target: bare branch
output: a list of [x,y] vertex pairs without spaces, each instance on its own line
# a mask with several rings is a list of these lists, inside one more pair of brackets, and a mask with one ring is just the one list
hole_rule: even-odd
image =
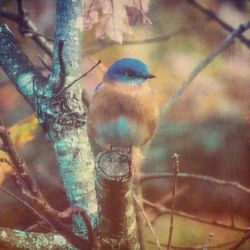
[[45,215],[47,220],[53,225],[55,229],[65,237],[70,243],[79,248],[89,250],[90,248],[89,242],[81,237],[73,233],[71,228],[65,225],[62,220],[59,216],[59,212],[50,206],[40,191],[38,186],[30,174],[26,164],[22,161],[15,148],[10,138],[9,132],[7,130],[4,126],[3,121],[0,115],[0,136],[6,148],[6,152],[8,153],[13,163],[14,169],[16,170],[16,174],[12,176],[14,177],[23,197],[38,210]]
[[1,127],[0,136],[2,140],[8,154],[13,164],[12,165],[20,176],[21,176],[25,184],[29,187],[31,192],[36,196],[38,196],[43,197],[41,193],[37,184],[31,175],[26,164],[22,161],[17,152],[11,140],[10,135],[8,131],[4,126],[4,123],[2,118],[0,115],[0,125]]
[[21,48],[20,45],[12,33],[6,25],[0,25],[0,65],[19,91],[35,111],[37,102],[34,93],[34,85],[46,85],[47,80],[41,74],[37,69],[31,62]]
[[139,201],[137,199],[135,195],[134,198],[134,199],[137,205],[141,211],[146,222],[150,230],[151,234],[152,234],[158,249],[161,250],[161,246],[159,240],[156,235],[155,231],[146,213],[144,209],[141,205]]
[[98,60],[98,62],[94,64],[91,68],[79,77],[73,81],[65,87],[58,92],[55,96],[56,97],[60,96],[63,93],[67,90],[77,82],[81,79],[86,76],[98,66],[101,62],[101,60]]
[[21,2],[23,1],[18,1],[18,14],[15,13],[7,10],[3,8],[0,8],[0,16],[1,16],[10,20],[20,25],[21,23],[21,27],[19,29],[20,33],[24,35],[28,34],[32,34],[30,36],[39,47],[51,57],[52,57],[52,46],[50,42],[47,41],[50,40],[44,37],[46,36],[43,36],[37,33],[37,30],[34,24],[28,17],[23,8]]
[[198,63],[198,64],[189,75],[187,79],[182,83],[170,98],[163,108],[163,117],[168,113],[179,98],[199,73],[210,63],[225,49],[231,44],[233,43],[236,37],[237,37],[248,29],[250,28],[250,21],[249,21],[244,24],[240,25],[237,29],[234,29],[228,36],[221,44],[221,45],[216,48],[204,59]]
[[[169,40],[170,39],[177,35],[181,34],[181,33],[189,31],[201,26],[204,25],[205,22],[210,21],[206,18],[198,23],[195,23],[194,25],[183,27],[180,28],[161,35],[149,38],[136,40],[127,40],[123,41],[122,46],[131,46],[141,44],[139,45],[155,43]],[[87,48],[86,51],[89,54],[94,53],[98,51],[106,48],[113,45],[117,45],[117,43],[110,41],[100,41],[97,45]]]
[[90,219],[88,215],[83,209],[74,207],[70,207],[64,211],[59,213],[58,214],[60,218],[69,218],[74,215],[80,215],[83,220],[85,224],[87,229],[87,233],[90,246],[93,248],[94,248],[96,244],[95,243],[95,236]]
[[230,250],[236,250],[247,241],[250,239],[250,233],[248,233],[244,235],[234,246],[229,249]]
[[[235,231],[244,232],[250,232],[250,227],[239,227],[226,224],[219,221],[209,220],[198,217],[194,215],[189,214],[181,211],[176,210],[174,211],[174,215],[175,215],[186,218],[202,223],[220,227]],[[171,209],[165,207],[161,205],[156,205],[153,203],[145,199],[143,199],[143,202],[147,205],[153,208],[157,211],[159,212],[158,217],[164,214],[171,214]]]
[[5,163],[12,167],[15,167],[13,165],[8,159],[0,157],[0,162]]
[[[250,189],[242,185],[237,182],[233,181],[227,181],[215,178],[215,177],[208,176],[195,174],[189,173],[179,173],[178,176],[179,178],[188,179],[194,179],[209,182],[213,184],[224,186],[234,187],[235,188],[248,194],[250,194]],[[141,177],[141,182],[148,180],[164,178],[167,178],[174,177],[174,174],[170,173],[162,173],[158,174],[143,174]]]
[[66,240],[63,236],[57,234],[51,233],[46,234],[42,233],[26,232],[18,230],[13,230],[6,228],[0,227],[0,243],[1,249],[24,249],[28,250],[41,249],[54,249],[67,250],[69,249],[74,250],[78,250],[75,248],[69,243]]
[[48,225],[49,225],[50,229],[53,231],[55,231],[54,227],[39,211],[34,208],[29,204],[25,201],[21,199],[17,196],[11,192],[7,189],[3,187],[0,184],[0,189],[16,200],[29,209],[36,215],[44,222]]
[[40,56],[38,56],[38,58],[46,69],[50,72],[52,70],[50,68]]
[[[173,245],[169,246],[173,249],[180,250],[205,250],[204,246],[200,245],[192,246],[180,246]],[[229,246],[235,243],[235,241],[229,241],[231,242],[227,242],[219,244],[209,246],[205,249],[212,249],[224,248]],[[167,245],[165,244],[160,244],[164,247],[167,247]],[[149,243],[154,244],[156,243],[149,241]]]
[[[223,20],[216,15],[215,13],[208,9],[206,7],[199,3],[195,0],[187,0],[188,2],[189,3],[194,6],[210,18],[218,23],[222,27],[226,30],[230,32],[233,32],[234,30],[234,28]],[[241,34],[237,35],[239,36],[235,36],[249,49],[250,49],[250,40],[246,38],[246,37]]]
[[175,204],[176,196],[177,180],[179,172],[179,158],[178,154],[175,153],[173,156],[174,160],[175,160],[174,171],[174,177],[173,182],[172,195],[171,208],[170,221],[170,225],[168,238],[167,249],[168,250],[170,249],[172,237],[174,225],[174,218]]

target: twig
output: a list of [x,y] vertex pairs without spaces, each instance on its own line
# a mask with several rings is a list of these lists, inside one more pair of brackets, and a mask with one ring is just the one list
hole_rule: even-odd
[[[242,232],[250,232],[250,227],[239,227],[226,224],[219,221],[211,220],[212,221],[208,220],[180,211],[176,210],[174,211],[174,215],[175,215],[186,218],[202,223],[220,227],[223,228],[225,228],[231,230]],[[165,207],[161,205],[156,205],[153,203],[145,199],[143,199],[143,202],[147,205],[153,208],[157,211],[159,212],[158,217],[164,214],[171,214],[171,209]]]
[[52,52],[52,46],[48,39],[44,36],[37,33],[37,30],[34,24],[28,17],[24,15],[25,18],[22,18],[20,15],[13,12],[7,10],[3,8],[0,8],[0,16],[1,16],[10,20],[18,24],[22,23],[22,29],[19,29],[20,33],[24,35],[28,32],[28,33],[32,34],[31,38],[43,51],[47,53],[50,58],[52,58],[53,53]]
[[134,199],[136,203],[136,204],[142,213],[143,216],[150,230],[151,234],[152,234],[158,249],[161,250],[161,246],[158,238],[157,237],[154,229],[145,211],[138,200],[137,199],[135,195],[134,194]]
[[0,184],[0,189],[19,202],[23,205],[27,207],[29,209],[35,214],[44,222],[49,225],[50,229],[52,229],[53,232],[55,232],[55,228],[54,227],[50,222],[50,221],[46,220],[48,219],[44,217],[39,211],[34,208],[29,204],[25,201],[21,199],[17,196],[7,189],[3,187]]
[[4,126],[3,120],[1,116],[0,117],[0,136],[6,148],[6,151],[11,159],[12,162],[14,167],[17,172],[22,178],[27,186],[28,187],[29,187],[32,193],[36,196],[38,195],[38,196],[42,197],[42,196],[41,192],[40,192],[37,184],[32,177],[25,162],[22,161],[17,152],[11,140],[9,133],[5,127]]
[[69,218],[74,215],[80,215],[84,222],[86,226],[88,238],[90,246],[94,247],[95,245],[95,236],[90,219],[86,212],[83,209],[74,207],[71,207],[62,212],[58,213],[59,217],[65,219],[65,218]]
[[63,54],[64,42],[63,40],[59,40],[58,45],[58,54],[59,70],[60,68],[59,73],[59,78],[60,80],[59,85],[56,89],[56,93],[60,92],[60,90],[62,90],[64,88],[66,75],[66,70],[63,58]]
[[56,230],[60,233],[72,244],[77,247],[81,249],[89,249],[89,242],[81,237],[73,233],[71,228],[70,228],[64,224],[59,216],[59,212],[50,206],[39,189],[39,188],[29,172],[26,164],[23,162],[15,149],[13,144],[10,138],[9,132],[7,130],[4,126],[2,117],[0,115],[0,136],[12,161],[16,172],[13,176],[15,179],[17,184],[21,191],[21,193],[25,199],[37,209],[39,209],[53,225]]
[[79,77],[73,81],[67,86],[60,90],[54,97],[58,97],[59,96],[68,89],[74,84],[81,79],[86,76],[98,66],[101,62],[101,60],[97,60],[99,61],[94,65],[86,72]]
[[[206,18],[200,22],[190,26],[190,25],[186,27],[182,27],[173,31],[171,31],[168,33],[153,37],[144,39],[134,40],[127,40],[123,41],[122,46],[131,46],[141,44],[139,45],[148,44],[159,42],[160,42],[168,40],[177,35],[187,31],[195,29],[195,27],[197,27],[203,25],[203,23],[208,21],[208,19]],[[109,46],[116,45],[116,43],[115,42],[107,41],[102,41],[102,42],[98,44],[87,49],[86,51],[88,54],[96,52]]]
[[[239,189],[239,190],[248,193],[246,194],[250,194],[250,189],[247,187],[246,187],[235,181],[227,181],[219,179],[214,177],[202,175],[195,174],[189,173],[180,173],[179,172],[178,177],[185,179],[195,179],[208,182],[219,185],[223,186],[227,186],[232,187]],[[141,183],[144,181],[155,179],[165,178],[169,178],[174,177],[174,174],[172,173],[162,173],[156,174],[152,173],[154,174],[143,174],[141,177]]]
[[0,157],[0,162],[5,163],[12,167],[15,167],[13,165],[8,159]]
[[225,49],[231,44],[233,43],[235,38],[250,28],[250,21],[249,21],[244,24],[241,24],[238,28],[233,30],[228,36],[221,44],[221,45],[214,49],[206,58],[199,62],[197,66],[191,72],[188,77],[179,87],[170,98],[168,102],[164,105],[163,109],[163,113],[166,114],[169,112],[178,99],[183,93],[199,73]]
[[244,235],[234,246],[229,249],[230,250],[236,250],[248,240],[250,239],[250,233],[248,233]]
[[[193,246],[180,246],[173,245],[169,246],[173,249],[182,250],[204,250],[204,246],[199,245]],[[220,243],[222,244],[212,245],[207,248],[209,249],[213,249],[222,248],[226,247],[235,243],[235,241],[229,241],[231,242]],[[168,246],[165,244],[161,244],[161,246],[166,247]],[[148,241],[150,242],[148,243],[155,244],[155,242]]]
[[174,213],[175,207],[176,195],[177,181],[179,170],[179,157],[177,153],[176,153],[173,155],[174,161],[175,159],[174,174],[173,184],[172,195],[171,209],[170,220],[169,234],[168,237],[167,250],[169,250],[170,249],[172,237],[174,225]]
[[32,225],[27,227],[24,231],[29,232],[31,232],[35,230],[39,227],[45,227],[44,222],[45,221],[38,221]]
[[38,58],[46,69],[50,72],[51,72],[51,69],[44,61],[39,55]]
[[[195,0],[187,0],[188,2],[189,3],[194,6],[210,18],[218,23],[222,27],[226,30],[230,32],[233,32],[234,28],[219,17],[213,12],[201,4],[199,3]],[[250,48],[250,40],[246,38],[246,37],[241,34],[240,33],[237,37],[249,50]]]
[[[23,4],[22,0],[17,0],[17,7],[18,13],[20,17],[20,19],[24,21],[25,19],[25,13],[26,15],[24,8],[23,9]],[[24,24],[21,22],[20,25],[21,30],[23,28],[21,26]]]

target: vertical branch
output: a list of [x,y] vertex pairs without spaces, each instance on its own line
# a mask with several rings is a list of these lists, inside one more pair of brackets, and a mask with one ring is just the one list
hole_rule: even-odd
[[128,156],[126,153],[118,151],[112,151],[109,153],[101,153],[97,158],[96,168],[97,174],[97,179],[96,184],[99,213],[99,219],[98,230],[100,241],[100,249],[103,250],[115,249],[120,250],[139,250],[140,248],[137,237],[137,233],[135,215],[133,204],[133,189],[131,167],[129,163]]
[[170,221],[169,235],[168,236],[167,250],[169,250],[171,246],[171,242],[173,233],[174,223],[174,219],[175,201],[176,195],[177,181],[179,170],[179,158],[178,154],[175,153],[173,156],[174,160],[175,160],[174,173],[173,183],[172,198],[171,208]]
[[[76,84],[62,93],[61,95],[57,95],[62,88],[81,76],[83,33],[83,0],[57,0],[55,43],[53,55],[53,63],[51,69],[51,74],[47,85],[42,87],[36,91],[40,95],[38,107],[39,121],[43,124],[55,150],[57,161],[68,199],[71,205],[80,208],[86,212],[90,218],[93,228],[95,228],[97,210],[95,188],[94,163],[86,132],[86,111],[81,100],[81,91],[79,85]],[[87,232],[86,228],[80,216],[74,215],[74,228],[75,232],[81,233],[86,236]]]

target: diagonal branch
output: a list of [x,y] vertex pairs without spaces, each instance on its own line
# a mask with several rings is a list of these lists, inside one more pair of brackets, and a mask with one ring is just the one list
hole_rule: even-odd
[[[234,28],[219,17],[213,12],[201,4],[199,3],[195,0],[187,0],[188,2],[189,3],[194,6],[206,15],[206,16],[215,21],[222,27],[226,30],[230,32],[233,32],[234,30]],[[250,40],[241,34],[240,34],[236,37],[249,49],[250,49]]]
[[47,81],[36,68],[31,62],[21,48],[19,43],[15,38],[13,34],[9,29],[7,25],[0,25],[0,65],[18,90],[34,110],[36,109],[36,98],[34,94],[34,85],[45,85]]
[[163,117],[171,110],[173,106],[179,98],[181,96],[191,83],[202,70],[210,63],[225,49],[234,42],[235,38],[246,31],[246,30],[250,28],[250,21],[248,21],[232,31],[228,36],[221,44],[221,45],[216,48],[204,59],[198,63],[198,64],[189,75],[187,79],[181,84],[168,101],[164,106],[163,109]]
[[[229,225],[219,221],[210,220],[204,219],[194,215],[186,213],[181,211],[175,210],[174,213],[174,215],[193,220],[198,222],[215,226],[228,229],[231,230],[241,232],[250,232],[250,227],[240,227],[232,225]],[[171,209],[167,208],[166,207],[161,205],[157,205],[145,199],[143,201],[144,203],[159,212],[158,217],[164,214],[171,214]]]
[[54,230],[54,227],[49,220],[45,219],[47,218],[43,216],[39,211],[35,209],[29,204],[25,201],[21,199],[17,196],[7,189],[3,187],[0,184],[0,189],[16,200],[22,204],[29,209],[36,215],[44,222],[51,227],[50,228],[50,229]]
[[19,30],[21,34],[25,36],[25,35],[29,34],[29,37],[46,53],[51,57],[52,57],[52,46],[50,42],[43,36],[37,33],[37,30],[34,23],[31,21],[25,12],[22,6],[22,1],[18,1],[18,14],[11,11],[9,11],[4,8],[0,8],[0,16],[1,16],[14,22],[18,24],[19,24]]

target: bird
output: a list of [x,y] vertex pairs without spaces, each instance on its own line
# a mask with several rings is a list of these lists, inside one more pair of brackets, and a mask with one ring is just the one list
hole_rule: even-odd
[[95,92],[90,103],[87,121],[87,131],[89,139],[103,149],[103,150],[113,148],[131,149],[132,159],[132,165],[139,165],[142,158],[141,151],[141,147],[151,139],[155,132],[158,124],[159,112],[156,98],[149,84],[149,80],[156,77],[149,72],[147,65],[137,58],[121,58],[116,61],[109,67],[104,76],[102,82],[97,85]]

